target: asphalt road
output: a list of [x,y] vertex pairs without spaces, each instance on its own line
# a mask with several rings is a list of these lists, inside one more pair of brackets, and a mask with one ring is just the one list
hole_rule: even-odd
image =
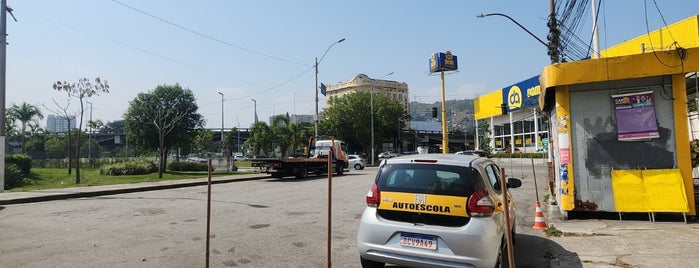
[[[5,206],[0,212],[0,267],[204,267],[206,262],[207,186],[197,186],[184,188]],[[327,267],[327,253],[328,181],[326,177],[310,177],[304,180],[272,178],[212,185],[210,252],[210,267]],[[361,213],[365,205],[364,197],[374,179],[375,167],[360,171],[354,170],[342,176],[333,177],[332,210],[331,260],[333,267],[359,267],[359,258],[356,247],[356,234]],[[515,248],[516,267],[548,267],[547,252],[556,245],[543,235],[542,231],[532,229],[536,201],[530,165],[509,165],[503,162],[509,177],[523,178],[523,186],[512,191],[517,203],[517,244]],[[541,198],[545,193],[545,166],[538,165],[537,173]]]

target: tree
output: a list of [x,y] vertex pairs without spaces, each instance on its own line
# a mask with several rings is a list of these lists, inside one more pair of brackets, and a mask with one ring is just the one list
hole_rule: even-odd
[[270,127],[263,121],[258,121],[251,126],[249,130],[250,131],[250,135],[246,143],[252,147],[253,155],[259,156],[261,152],[265,155],[268,155],[272,144]]
[[46,151],[48,158],[55,158],[59,159],[68,157],[68,153],[65,149],[68,145],[67,137],[63,136],[54,136],[46,139],[44,147]]
[[287,152],[290,146],[291,140],[289,125],[289,118],[284,115],[278,115],[273,118],[273,122],[270,128],[271,135],[272,135],[271,139],[276,142],[279,147],[280,156],[285,157],[287,154]]
[[[74,120],[75,114],[69,110],[70,104],[70,96],[66,101],[65,105],[61,105],[54,99],[52,99],[56,107],[56,110],[52,110],[52,109],[45,106],[44,107],[55,114],[57,114],[60,119],[66,120],[67,126],[71,126],[71,121]],[[65,143],[68,153],[66,153],[68,156],[68,175],[72,174],[72,158],[70,152],[72,143],[72,136],[69,128],[66,134],[67,136],[67,142]],[[46,146],[47,153],[49,149],[48,143]],[[57,148],[51,147],[53,149]],[[51,155],[51,153],[48,154]]]
[[124,119],[127,137],[130,143],[147,149],[157,149],[160,160],[158,177],[162,178],[166,165],[166,158],[169,148],[179,146],[189,146],[196,135],[196,128],[203,128],[204,122],[201,115],[197,112],[198,108],[195,97],[190,89],[183,88],[178,84],[173,85],[160,85],[150,92],[138,94],[130,103]]
[[477,120],[478,128],[479,132],[477,134],[479,137],[479,142],[478,146],[480,150],[490,153],[492,153],[492,149],[490,145],[490,140],[491,142],[490,135],[490,128],[489,124],[487,120]]
[[[363,91],[336,98],[331,98],[328,102],[328,107],[323,111],[324,118],[322,122],[325,129],[337,139],[340,139],[347,143],[350,151],[358,151],[371,152],[371,94]],[[375,94],[373,98],[374,124],[374,136],[375,144],[380,144],[380,142],[393,140],[398,134],[405,124],[409,117],[403,105],[398,101],[394,100],[383,94]]]
[[289,126],[290,145],[292,153],[295,153],[302,149],[307,145],[308,139],[310,136],[311,131],[310,131],[313,126],[313,124],[309,122],[302,122],[298,124],[292,122]]
[[[88,78],[81,78],[76,82],[70,83],[58,81],[54,82],[53,87],[54,90],[66,92],[68,96],[79,99],[80,104],[78,130],[82,129],[84,109],[84,100],[100,93],[109,93],[109,86],[106,80],[102,81],[98,76],[94,81],[94,85]],[[76,184],[80,184],[80,146],[76,146],[75,150],[76,168]],[[76,144],[80,144],[81,131],[77,131]]]
[[22,152],[26,152],[25,148],[27,135],[26,131],[28,124],[36,118],[40,120],[44,118],[43,114],[39,108],[31,104],[25,102],[20,105],[13,104],[9,110],[10,119],[14,121],[17,120],[21,122],[20,134],[22,145]]
[[114,121],[110,121],[108,122],[101,128],[99,130],[100,133],[111,134],[122,134],[124,133],[125,125],[124,120],[116,120]]
[[194,151],[200,154],[202,154],[209,150],[213,141],[214,132],[212,130],[208,129],[200,129],[196,131],[196,135],[194,140],[193,143],[193,147]]

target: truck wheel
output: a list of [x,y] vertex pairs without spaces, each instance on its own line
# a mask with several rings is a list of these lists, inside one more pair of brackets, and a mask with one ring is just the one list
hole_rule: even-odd
[[336,169],[336,174],[339,176],[343,175],[344,171],[344,165],[342,164],[337,164],[335,169]]
[[281,178],[283,177],[280,173],[274,172],[276,173],[271,173],[271,176],[274,178]]
[[307,167],[301,167],[303,168],[299,168],[296,173],[295,176],[296,179],[303,179],[307,178],[308,172]]

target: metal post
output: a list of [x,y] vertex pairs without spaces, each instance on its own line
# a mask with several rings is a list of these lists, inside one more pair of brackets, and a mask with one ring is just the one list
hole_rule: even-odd
[[317,57],[316,56],[314,65],[315,71],[315,114],[314,125],[315,131],[314,133],[317,138],[318,135],[318,126],[319,118],[318,105],[319,101],[318,92],[318,65],[323,59],[328,52],[334,45],[342,42],[346,40],[343,38],[333,43],[329,46],[321,57],[319,61]]
[[254,99],[252,99],[250,100],[254,102],[254,122],[256,123],[258,122],[258,118],[256,108],[256,100]]
[[441,71],[442,96],[442,105],[441,103],[442,111],[441,115],[442,119],[442,148],[443,146],[442,154],[447,154],[449,153],[448,144],[448,135],[446,123],[446,109],[445,90],[444,71]]
[[373,82],[372,85],[370,95],[370,102],[371,122],[371,156],[370,154],[371,160],[371,165],[374,166],[375,151],[374,138],[374,122],[373,95],[374,95],[373,88]]
[[224,95],[221,91],[217,93],[221,95],[221,135],[220,133],[221,139],[221,147],[222,157],[225,153],[226,158],[226,172],[230,172],[230,158],[229,154],[226,153],[227,151],[227,147],[225,146],[224,129]]
[[0,185],[0,192],[4,192],[5,176],[5,142],[6,136],[5,130],[6,118],[5,120],[6,112],[6,38],[7,34],[6,19],[7,8],[6,4],[6,0],[1,0],[0,3],[0,127],[0,161]]
[[318,125],[319,121],[318,119],[319,115],[318,108],[319,99],[318,94],[318,59],[316,56],[314,65],[315,71],[315,106],[314,127],[314,136],[317,137],[318,135]]

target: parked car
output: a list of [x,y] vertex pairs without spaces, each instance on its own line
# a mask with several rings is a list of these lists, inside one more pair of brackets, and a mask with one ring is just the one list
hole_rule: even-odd
[[487,152],[479,150],[467,150],[465,151],[460,151],[455,153],[455,154],[460,155],[473,155],[483,157],[490,157],[490,156]]
[[186,160],[186,161],[191,162],[203,163],[207,163],[208,161],[208,159],[199,157],[188,157]]
[[233,160],[236,161],[247,161],[250,160],[246,157],[242,155],[234,155]]
[[[508,191],[501,193],[499,167],[491,159],[469,155],[441,154],[417,154],[384,160],[379,167],[377,176],[366,197],[366,206],[360,220],[357,238],[357,245],[362,267],[384,267],[386,263],[411,267],[501,267],[508,267],[507,244],[505,238],[505,219],[502,206],[504,195],[508,194],[512,227],[509,231],[515,236],[515,203]],[[507,182],[507,188],[521,187],[520,179],[510,178]]]
[[[502,153],[511,153],[511,148],[509,147],[505,148],[502,151]],[[514,152],[518,153],[521,152],[519,148],[515,147]]]
[[353,167],[357,170],[361,170],[365,168],[365,162],[363,158],[361,156],[357,155],[348,155],[349,167]]
[[386,151],[379,154],[378,157],[380,159],[390,158],[398,156],[398,154],[388,151]]

